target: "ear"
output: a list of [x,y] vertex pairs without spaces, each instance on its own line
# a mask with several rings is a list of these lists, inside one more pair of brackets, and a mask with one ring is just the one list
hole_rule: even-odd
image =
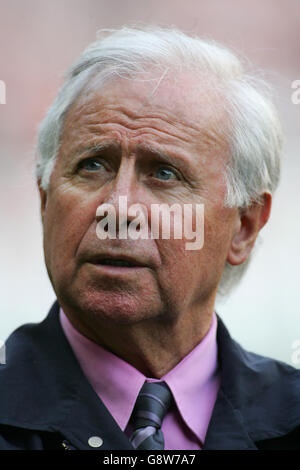
[[238,265],[243,263],[248,257],[254,245],[259,232],[269,219],[272,202],[272,196],[269,192],[265,192],[262,197],[262,201],[254,203],[249,207],[240,210],[237,216],[237,221],[234,233],[228,253],[227,260],[231,265]]
[[47,191],[44,189],[43,188],[41,184],[41,180],[39,178],[38,181],[38,186],[40,197],[40,210],[42,219],[42,223],[44,219],[44,215],[47,204]]

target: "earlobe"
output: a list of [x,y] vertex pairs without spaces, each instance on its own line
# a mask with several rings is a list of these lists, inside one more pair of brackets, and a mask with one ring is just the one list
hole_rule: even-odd
[[269,218],[271,209],[272,197],[269,192],[265,192],[262,197],[262,201],[259,203],[254,203],[250,206],[241,210],[237,216],[237,221],[228,253],[227,260],[231,265],[238,265],[243,263],[248,257],[254,245],[259,232],[267,222]]
[[40,208],[42,220],[43,220],[45,211],[47,204],[47,192],[46,190],[42,188],[41,181],[42,180],[38,180],[38,186],[40,197]]

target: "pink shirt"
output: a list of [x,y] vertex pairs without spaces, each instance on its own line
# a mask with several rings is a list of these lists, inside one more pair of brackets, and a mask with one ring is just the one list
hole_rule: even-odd
[[[165,381],[169,387],[175,400],[176,407],[168,412],[162,423],[162,430],[164,434],[166,450],[198,450],[202,448],[210,419],[220,385],[220,376],[217,360],[217,344],[216,339],[217,319],[214,313],[209,331],[200,343],[170,371],[158,381]],[[145,376],[131,365],[81,334],[74,328],[62,310],[60,310],[60,319],[63,330],[85,375],[93,388],[125,434],[129,437],[132,431],[128,422],[132,413],[137,396],[145,380],[153,382],[158,380]]]

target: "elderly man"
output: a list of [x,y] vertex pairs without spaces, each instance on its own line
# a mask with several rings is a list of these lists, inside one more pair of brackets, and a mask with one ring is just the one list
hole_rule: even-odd
[[[281,132],[275,109],[257,79],[246,74],[240,62],[230,51],[216,44],[187,36],[178,30],[150,28],[140,29],[123,28],[105,35],[89,47],[72,67],[58,96],[41,125],[39,136],[37,175],[40,195],[46,265],[57,299],[46,319],[38,325],[25,325],[12,334],[7,343],[7,363],[1,367],[0,424],[0,449],[177,449],[300,449],[300,372],[286,364],[247,352],[232,339],[214,307],[217,292],[225,292],[242,275],[259,232],[269,218],[273,191],[278,184]],[[176,237],[171,229],[169,237],[151,236],[154,227],[151,209],[155,206],[167,208],[175,204],[180,208],[191,207],[187,220],[193,233],[203,230],[203,244],[187,248],[188,235]],[[142,206],[138,225],[130,209],[125,211],[120,201],[126,200],[127,208]],[[121,236],[135,221],[136,235],[146,226],[142,236]],[[116,216],[115,237],[108,216],[112,207]],[[173,212],[169,218],[170,225],[176,218]]]

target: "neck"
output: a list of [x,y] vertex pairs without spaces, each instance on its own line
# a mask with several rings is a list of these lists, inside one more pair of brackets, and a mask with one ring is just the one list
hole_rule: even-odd
[[201,309],[197,308],[171,322],[167,322],[156,318],[128,325],[118,325],[97,319],[97,326],[94,320],[88,324],[80,321],[80,317],[75,316],[64,310],[74,327],[82,334],[111,352],[126,361],[146,376],[159,379],[172,369],[200,343],[209,330],[212,320],[213,306],[207,306]]

